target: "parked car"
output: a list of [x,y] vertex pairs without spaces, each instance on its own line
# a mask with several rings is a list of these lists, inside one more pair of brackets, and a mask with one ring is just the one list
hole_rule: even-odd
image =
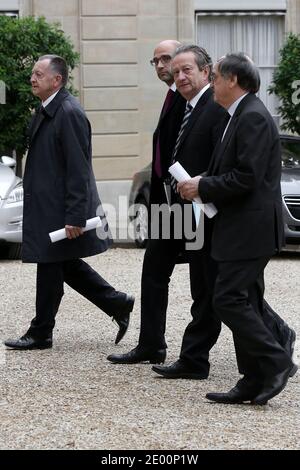
[[[282,153],[282,169],[281,184],[285,237],[287,249],[298,250],[300,246],[300,137],[281,135]],[[144,248],[147,244],[148,224],[148,215],[150,191],[151,164],[149,164],[133,176],[133,180],[129,200],[130,205],[137,204],[137,208],[135,222],[135,242],[138,247]]]
[[10,157],[2,156],[0,159],[0,251],[3,256],[10,259],[16,259],[20,258],[21,251],[22,233],[23,203],[23,190],[21,178],[16,176],[14,170],[16,163],[14,159]]
[[296,244],[299,249],[300,241],[300,137],[285,136],[281,136],[282,150],[282,166],[281,185],[283,205],[283,211],[285,235],[287,249],[296,249]]

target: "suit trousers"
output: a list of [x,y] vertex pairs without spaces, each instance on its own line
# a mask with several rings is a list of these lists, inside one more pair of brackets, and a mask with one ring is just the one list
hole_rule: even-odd
[[290,329],[288,325],[272,308],[264,298],[265,285],[264,280],[264,272],[262,271],[252,286],[249,286],[249,300],[254,307],[257,312],[261,315],[263,320],[265,324],[273,334],[274,337],[279,344],[284,345],[289,335]]
[[52,336],[52,331],[55,325],[55,318],[64,292],[63,287],[64,281],[76,291],[102,310],[111,317],[124,309],[127,301],[126,294],[115,290],[112,286],[85,262],[80,259],[75,259],[57,263],[38,263],[37,268],[36,291],[36,316],[32,321],[28,333],[35,338],[47,338]]
[[[167,348],[165,339],[166,317],[168,302],[169,282],[179,255],[184,250],[185,240],[168,239],[170,240],[149,239],[144,258],[141,287],[141,323],[139,341],[139,347],[144,350],[150,351]],[[214,281],[216,276],[216,264],[206,249],[185,251],[184,255],[189,264],[191,294],[193,301],[191,309],[192,320],[185,330],[180,357],[198,370],[208,374],[209,368],[208,355],[211,348],[215,343],[219,335],[221,325],[219,320],[212,312],[212,298]]]
[[[263,271],[269,260],[269,257],[261,257],[256,259],[225,262],[218,262],[218,273],[215,285],[213,301],[214,310],[219,317],[232,331],[236,352],[239,372],[249,377],[254,377],[263,379],[269,376],[273,376],[291,366],[292,362],[288,355],[276,339],[276,334],[272,331],[277,318],[273,318],[273,323],[269,325],[265,324],[265,319],[256,309],[254,299],[259,298],[253,292],[254,287],[258,288],[259,280],[263,279]],[[270,310],[267,315],[272,317]]]

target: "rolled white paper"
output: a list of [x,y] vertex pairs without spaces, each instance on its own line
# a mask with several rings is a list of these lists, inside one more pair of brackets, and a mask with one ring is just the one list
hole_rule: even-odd
[[[102,224],[101,220],[99,216],[86,220],[86,225],[83,229],[83,232],[88,231],[94,229]],[[49,235],[52,243],[62,240],[66,238],[67,238],[65,228],[50,232]]]
[[[191,177],[186,171],[181,164],[177,161],[168,170],[171,175],[179,182],[183,182],[188,180],[192,178]],[[194,201],[199,204],[201,208],[204,212],[208,218],[210,218],[214,217],[217,213],[217,209],[213,203],[209,203],[203,204],[201,198],[199,197],[195,197]]]

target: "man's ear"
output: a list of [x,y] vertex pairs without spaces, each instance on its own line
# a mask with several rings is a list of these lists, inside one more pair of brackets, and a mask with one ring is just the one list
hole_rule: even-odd
[[235,75],[231,75],[228,80],[229,80],[229,86],[231,89],[235,87],[236,86],[238,82],[237,81],[237,76]]
[[55,85],[58,86],[62,84],[62,76],[59,74],[55,76]]
[[205,66],[203,70],[205,72],[205,76],[208,78],[210,74],[210,71],[209,66]]

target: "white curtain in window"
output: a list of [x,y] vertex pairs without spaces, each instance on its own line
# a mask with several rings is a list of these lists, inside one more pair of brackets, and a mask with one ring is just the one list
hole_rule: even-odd
[[278,105],[278,99],[273,95],[269,95],[267,90],[272,80],[272,74],[278,62],[279,52],[284,36],[284,16],[276,15],[253,14],[249,15],[245,14],[227,15],[216,15],[197,16],[197,43],[208,51],[214,61],[229,52],[245,52],[251,57],[259,68],[261,79],[261,87],[259,96],[277,121],[278,121],[276,109]]

